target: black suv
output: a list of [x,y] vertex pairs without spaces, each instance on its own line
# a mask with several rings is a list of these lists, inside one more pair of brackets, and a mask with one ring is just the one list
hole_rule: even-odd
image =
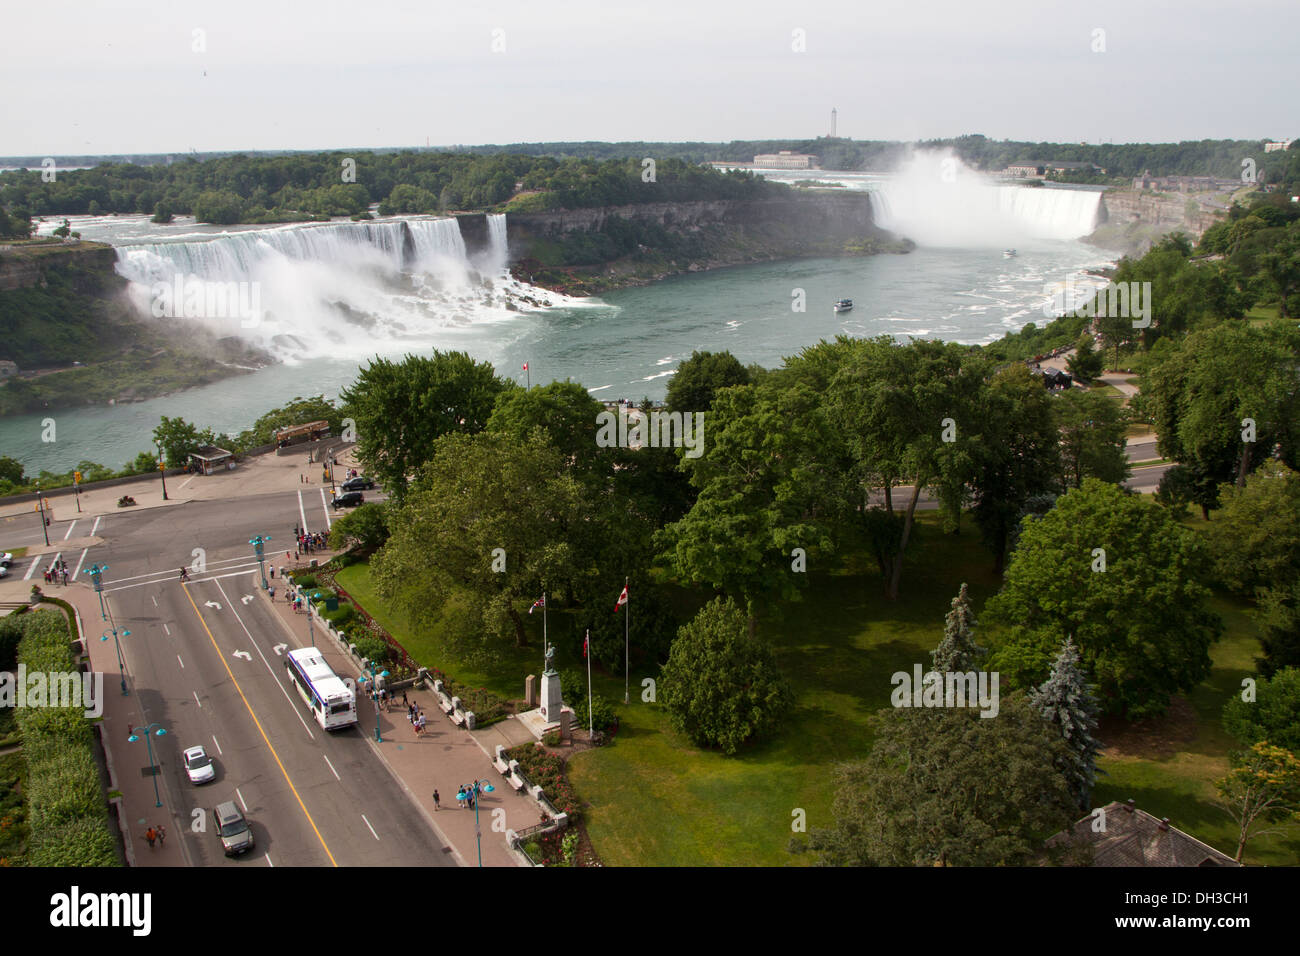
[[364,476],[358,476],[346,480],[341,485],[341,489],[346,492],[351,491],[370,490],[375,487],[375,481]]
[[333,498],[332,505],[336,510],[340,508],[358,506],[364,502],[364,497],[360,491],[344,491]]

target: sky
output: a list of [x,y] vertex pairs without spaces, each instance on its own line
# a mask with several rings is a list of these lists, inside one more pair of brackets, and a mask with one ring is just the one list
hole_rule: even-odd
[[3,13],[5,53],[0,62],[0,156],[416,146],[578,140],[715,141],[827,135],[832,107],[838,108],[838,135],[858,139],[913,140],[982,133],[991,138],[1059,142],[1166,142],[1183,140],[1285,138],[1300,135],[1300,4],[1292,0],[989,3],[984,0],[839,0],[835,2],[554,0],[447,2],[443,0],[221,0],[73,0],[67,3],[8,3]]

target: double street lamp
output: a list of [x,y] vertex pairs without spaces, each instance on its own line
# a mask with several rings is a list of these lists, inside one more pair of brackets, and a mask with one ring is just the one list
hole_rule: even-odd
[[160,798],[157,781],[159,769],[154,762],[150,737],[150,731],[156,736],[164,736],[167,732],[158,723],[152,723],[145,727],[132,727],[128,741],[132,743],[138,742],[141,737],[137,735],[142,733],[146,742],[150,765],[150,770],[154,780],[156,803],[158,809],[163,806]]
[[264,548],[264,544],[272,539],[270,536],[257,535],[249,541],[254,547],[261,575],[261,579],[264,590],[269,590],[268,580],[266,576],[264,563],[265,559]]
[[102,576],[104,572],[108,570],[108,566],[96,563],[83,572],[91,576],[95,592],[98,594],[101,607],[101,619],[107,622],[108,618],[104,603],[103,594],[103,585]]
[[[125,679],[125,670],[117,628],[114,626],[111,633],[115,644],[121,679],[121,689],[124,696],[128,695]],[[101,638],[101,642],[106,642],[109,638],[109,633],[105,632]],[[121,635],[123,637],[129,637],[131,632],[124,629]]]
[[474,803],[476,835],[478,858],[478,866],[482,868],[481,849],[481,831],[479,819],[479,801],[478,797],[480,793],[493,793],[495,788],[490,782],[485,780],[476,780],[471,788],[471,798]]
[[377,742],[382,743],[380,724],[379,693],[376,677],[381,679],[389,677],[389,671],[385,669],[377,674],[373,664],[367,662],[365,669],[369,676],[361,679],[360,683],[364,685],[369,684],[371,689],[371,696],[374,702],[376,719],[375,738]]
[[158,468],[160,473],[160,477],[162,485],[162,495],[164,501],[168,500],[168,496],[165,483],[165,466],[162,451],[160,445],[155,445],[158,452]]

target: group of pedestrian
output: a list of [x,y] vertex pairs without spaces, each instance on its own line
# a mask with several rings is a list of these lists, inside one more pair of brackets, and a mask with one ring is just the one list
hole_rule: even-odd
[[[295,526],[294,533],[296,548],[294,559],[299,561],[301,554],[310,554],[316,551],[324,550],[328,544],[326,534],[319,532],[309,532]],[[289,555],[286,551],[286,560]]]
[[458,788],[456,799],[461,806],[466,809],[474,809],[476,801],[476,789],[472,786],[465,786],[463,785]]
[[404,691],[403,700],[407,704],[408,714],[408,720],[412,725],[415,730],[417,736],[423,736],[427,723],[426,717],[420,708],[418,704],[410,702],[407,698]]
[[65,561],[61,557],[44,569],[44,579],[47,584],[57,584],[68,585],[70,576],[67,566]]
[[156,842],[160,847],[165,845],[166,827],[160,824],[150,826],[144,834],[150,848],[152,850]]

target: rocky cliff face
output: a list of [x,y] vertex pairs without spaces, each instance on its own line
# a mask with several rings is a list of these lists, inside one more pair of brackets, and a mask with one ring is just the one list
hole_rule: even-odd
[[125,286],[125,281],[115,272],[116,252],[107,244],[91,242],[73,242],[54,244],[0,244],[0,292],[11,291],[45,285],[51,272],[56,271],[69,279],[76,291],[91,294]]
[[1090,238],[1101,244],[1118,243],[1128,252],[1140,252],[1161,236],[1171,232],[1183,232],[1194,240],[1222,218],[1222,212],[1214,207],[1203,204],[1194,197],[1179,193],[1163,195],[1131,190],[1107,190],[1102,197],[1104,220]]

